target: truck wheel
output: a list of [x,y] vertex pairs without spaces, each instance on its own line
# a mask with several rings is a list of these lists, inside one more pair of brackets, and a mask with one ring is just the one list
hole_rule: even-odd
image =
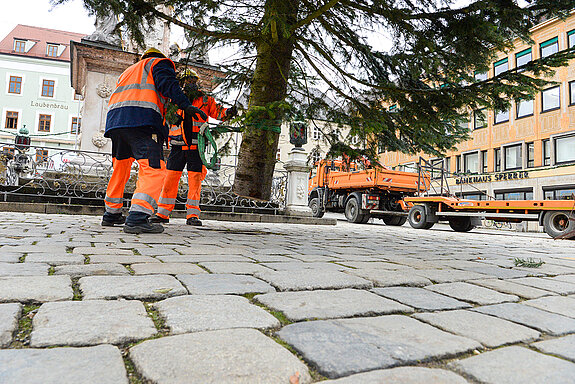
[[345,206],[345,216],[348,221],[354,223],[361,223],[364,217],[364,215],[360,213],[360,209],[359,204],[356,198],[354,197],[350,197],[352,198],[349,198]]
[[471,222],[471,218],[469,217],[451,217],[453,218],[449,219],[449,224],[452,229],[457,232],[467,232],[471,230],[475,227]]
[[325,212],[321,209],[319,198],[315,198],[311,199],[308,205],[310,208],[312,212],[312,216],[318,218],[324,217],[323,216]]
[[427,216],[424,206],[420,205],[414,205],[410,210],[408,216],[409,223],[413,228],[420,229],[429,229],[435,224],[431,222],[426,222]]
[[383,217],[382,218],[382,219],[386,225],[393,226],[402,226],[407,221],[407,217],[405,216],[397,216],[387,215]]
[[548,235],[554,238],[575,231],[575,221],[572,220],[575,219],[575,215],[571,214],[567,211],[550,211],[545,213],[543,220],[543,224],[544,230]]
[[368,223],[368,222],[371,217],[372,216],[368,213],[369,214],[365,214],[364,213],[363,218],[361,222],[363,224]]

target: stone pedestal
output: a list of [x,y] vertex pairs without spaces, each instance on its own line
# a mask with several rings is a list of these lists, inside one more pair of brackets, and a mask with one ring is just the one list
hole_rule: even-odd
[[286,214],[293,216],[311,216],[312,212],[308,205],[307,196],[308,198],[308,175],[311,168],[307,164],[307,154],[303,148],[293,148],[289,154],[289,160],[285,163],[284,168],[288,171],[286,209]]

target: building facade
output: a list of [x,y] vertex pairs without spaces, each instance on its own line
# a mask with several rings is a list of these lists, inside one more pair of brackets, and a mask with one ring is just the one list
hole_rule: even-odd
[[[81,98],[70,85],[70,40],[79,41],[83,35],[75,33],[22,25],[17,25],[0,43],[0,143],[13,143],[15,134],[24,126],[29,131],[32,145],[67,148],[74,148],[81,128]],[[37,150],[36,157],[48,156],[47,150]],[[12,146],[2,145],[4,151],[13,152]]]
[[[510,109],[506,111],[479,110],[472,113],[468,123],[471,138],[457,146],[457,150],[446,153],[445,159],[420,155],[438,166],[442,165],[449,174],[448,182],[451,192],[463,197],[473,199],[502,199],[527,200],[560,199],[571,198],[575,190],[575,60],[571,60],[568,66],[558,68],[551,80],[557,82],[537,94],[533,100],[512,101]],[[488,73],[476,74],[476,79],[485,79],[528,62],[554,53],[575,46],[575,12],[567,18],[548,20],[532,28],[532,46],[517,38],[512,51],[499,54]],[[405,170],[415,170],[419,156],[412,156],[394,152],[386,152],[379,155],[383,164]]]

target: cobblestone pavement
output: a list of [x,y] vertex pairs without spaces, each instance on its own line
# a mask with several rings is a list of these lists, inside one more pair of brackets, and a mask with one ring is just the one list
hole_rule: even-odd
[[[455,233],[440,226],[428,231],[380,224],[320,226],[205,221],[202,228],[186,226],[184,220],[173,220],[162,235],[129,235],[116,228],[101,228],[98,217],[0,213],[0,382],[4,384],[47,383],[316,383],[575,383],[575,241],[555,241],[543,235],[489,230]],[[515,267],[514,258],[544,260],[539,268]]]

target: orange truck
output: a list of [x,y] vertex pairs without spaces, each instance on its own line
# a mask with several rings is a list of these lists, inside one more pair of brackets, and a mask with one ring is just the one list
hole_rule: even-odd
[[385,167],[376,167],[368,168],[353,162],[349,163],[339,160],[320,160],[313,169],[310,174],[308,189],[308,203],[314,217],[322,217],[326,211],[343,212],[349,222],[358,223],[365,223],[372,217],[382,219],[386,225],[402,226],[407,220],[406,206],[402,199],[407,196],[415,196],[420,190],[418,173],[395,171]]

